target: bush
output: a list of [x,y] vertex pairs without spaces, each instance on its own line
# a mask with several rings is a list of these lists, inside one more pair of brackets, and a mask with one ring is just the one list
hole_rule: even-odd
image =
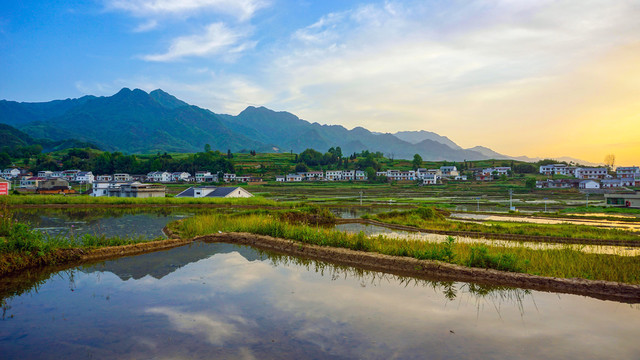
[[484,245],[478,245],[476,246],[472,246],[470,250],[470,256],[465,264],[466,266],[482,268],[488,268],[505,271],[521,272],[522,270],[518,263],[518,259],[512,254],[508,254],[492,255],[488,253],[488,248]]

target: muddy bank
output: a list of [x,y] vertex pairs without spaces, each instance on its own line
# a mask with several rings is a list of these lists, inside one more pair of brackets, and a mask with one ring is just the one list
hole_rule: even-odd
[[437,230],[423,229],[404,225],[390,224],[368,219],[337,219],[335,224],[347,224],[354,223],[374,225],[396,230],[426,233],[435,234],[457,236],[461,236],[473,238],[481,238],[499,240],[507,240],[533,242],[558,243],[571,244],[593,245],[614,246],[640,247],[640,238],[638,241],[628,240],[606,239],[572,238],[516,234],[485,233],[481,232],[454,231],[444,230]]
[[519,273],[513,273],[488,269],[472,268],[435,261],[422,260],[406,257],[398,257],[339,248],[314,246],[294,241],[246,233],[221,233],[197,237],[192,240],[230,243],[246,245],[260,249],[270,251],[343,265],[357,267],[369,270],[420,278],[470,282],[492,285],[498,285],[544,291],[582,295],[605,300],[612,300],[630,303],[640,303],[640,285],[632,285],[613,282],[578,279],[569,279],[545,277]]

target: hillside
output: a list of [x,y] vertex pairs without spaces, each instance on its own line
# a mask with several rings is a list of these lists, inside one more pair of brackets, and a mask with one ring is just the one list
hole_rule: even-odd
[[0,149],[15,150],[24,147],[36,145],[40,145],[45,152],[61,150],[71,148],[85,148],[87,147],[99,149],[96,145],[89,142],[85,142],[74,139],[64,139],[55,141],[47,139],[36,139],[26,133],[6,124],[0,124]]
[[78,99],[59,100],[43,103],[22,103],[0,100],[0,122],[14,126],[34,137],[58,141],[71,138],[94,143],[106,150],[131,153],[182,152],[194,152],[202,150],[206,144],[210,144],[212,149],[223,151],[255,150],[261,152],[301,152],[310,147],[324,152],[331,147],[341,147],[344,155],[365,150],[382,153],[391,158],[411,158],[417,153],[424,159],[458,161],[508,157],[493,152],[489,149],[463,149],[448,138],[426,131],[389,134],[374,133],[360,126],[350,130],[340,125],[323,125],[306,121],[288,112],[278,112],[262,107],[249,107],[236,116],[215,113],[189,104],[159,89],[150,93],[137,89],[124,88],[113,96],[105,97],[85,96]]

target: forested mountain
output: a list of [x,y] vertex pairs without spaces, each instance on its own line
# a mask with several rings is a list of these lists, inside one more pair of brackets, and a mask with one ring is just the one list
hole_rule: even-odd
[[278,112],[262,107],[249,107],[236,116],[220,114],[188,104],[159,89],[148,93],[138,89],[132,90],[124,88],[116,94],[108,97],[85,96],[78,99],[59,100],[43,103],[20,103],[6,100],[0,101],[0,122],[14,126],[34,137],[58,141],[71,138],[94,143],[106,150],[134,153],[176,152],[193,152],[202,150],[207,143],[211,148],[223,151],[255,150],[259,152],[301,152],[309,147],[322,151],[339,145],[345,154],[367,150],[374,152],[379,151],[392,158],[412,158],[415,153],[420,154],[424,159],[457,161],[487,159],[486,152],[473,149],[463,149],[449,139],[431,132],[399,132],[395,134],[378,134],[361,127],[349,130],[340,125],[323,125],[303,120],[288,112]]

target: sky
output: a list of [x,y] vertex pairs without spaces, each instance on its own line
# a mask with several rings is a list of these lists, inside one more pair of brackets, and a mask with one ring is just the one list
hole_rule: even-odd
[[483,145],[504,154],[547,158],[570,156],[601,164],[607,154],[615,154],[617,165],[640,165],[640,0],[491,0],[353,1],[349,0],[297,1],[271,0],[132,0],[47,1],[4,1],[0,7],[0,99],[35,102],[92,95],[109,96],[126,87],[149,91],[159,88],[189,103],[220,113],[236,114],[251,105],[294,113],[306,121],[387,132],[425,129],[448,137],[463,147]]

